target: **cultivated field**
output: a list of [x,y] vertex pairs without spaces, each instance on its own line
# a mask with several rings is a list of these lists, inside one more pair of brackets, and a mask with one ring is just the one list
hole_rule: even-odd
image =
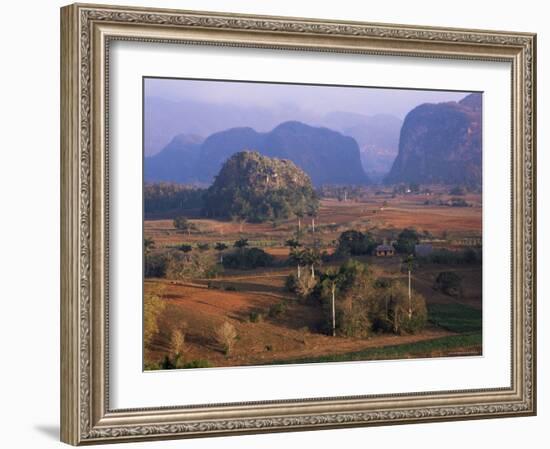
[[[224,243],[231,248],[234,242],[243,237],[249,239],[249,247],[258,247],[272,255],[281,263],[275,267],[249,270],[225,270],[212,279],[173,280],[149,278],[145,281],[145,292],[158,295],[165,306],[158,319],[159,332],[145,349],[145,364],[152,367],[170,353],[170,340],[173,330],[183,329],[185,334],[185,361],[203,361],[203,366],[225,366],[324,361],[366,360],[394,358],[472,355],[481,355],[481,326],[482,288],[480,264],[449,265],[425,263],[415,267],[412,278],[413,289],[426,297],[429,325],[419,333],[411,335],[380,334],[367,338],[329,336],[322,332],[323,314],[318,304],[299,299],[285,288],[285,278],[296,269],[282,263],[290,255],[285,243],[299,227],[296,218],[277,223],[254,224],[190,217],[195,229],[188,233],[175,229],[172,219],[146,220],[144,226],[145,237],[154,240],[155,252],[185,244],[190,245]],[[393,241],[403,228],[414,227],[436,246],[455,250],[462,238],[480,238],[482,227],[481,194],[469,194],[463,197],[470,207],[456,207],[434,204],[449,199],[434,188],[434,194],[403,195],[395,197],[388,193],[372,194],[362,201],[323,199],[313,229],[311,217],[303,216],[300,224],[305,240],[318,239],[323,250],[329,255],[334,251],[335,242],[343,231],[350,229],[370,232],[380,240]],[[390,257],[360,256],[355,258],[367,264],[375,276],[407,280],[402,270],[401,256]],[[450,296],[432,288],[438,275],[441,271],[454,271],[461,277],[463,289],[459,297]],[[237,331],[237,340],[230,355],[223,354],[213,332],[225,322],[230,322]],[[325,269],[336,262],[326,262],[321,268]]]

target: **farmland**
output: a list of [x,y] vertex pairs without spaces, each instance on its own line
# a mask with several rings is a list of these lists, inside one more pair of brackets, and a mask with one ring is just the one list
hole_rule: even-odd
[[[360,197],[342,199],[323,197],[315,215],[254,223],[240,220],[206,218],[191,210],[185,212],[189,225],[186,230],[176,229],[172,215],[145,217],[144,238],[154,243],[150,254],[160,254],[188,246],[192,254],[218,261],[231,254],[235,242],[245,238],[249,248],[259,248],[274,258],[269,266],[244,269],[222,267],[220,263],[208,275],[160,277],[150,276],[145,279],[144,294],[158,298],[162,305],[158,315],[156,333],[146,344],[144,364],[147,369],[163,368],[162,363],[173,351],[174,329],[184,334],[183,367],[231,366],[445,356],[481,355],[481,329],[482,287],[480,263],[437,263],[428,258],[417,261],[411,276],[412,289],[426,299],[427,325],[418,332],[391,333],[373,332],[367,336],[331,335],[326,329],[326,317],[318,301],[298,296],[286,287],[287,276],[296,273],[296,266],[288,262],[291,249],[286,243],[298,233],[305,245],[316,245],[324,257],[317,268],[317,272],[335,270],[343,262],[333,257],[341,234],[350,229],[370,234],[378,243],[395,241],[403,229],[412,228],[436,250],[462,251],[467,239],[480,239],[482,228],[481,193],[466,193],[463,198],[468,207],[453,207],[447,204],[451,197],[443,186],[430,186],[429,192],[396,195],[390,188],[385,191],[366,188]],[[407,284],[407,273],[403,271],[402,255],[384,258],[363,254],[350,257],[367,266],[372,277],[388,279]],[[461,280],[460,294],[450,295],[434,287],[441,272],[454,272]],[[215,334],[224,323],[229,323],[236,333],[230,352],[224,350]],[[226,250],[214,250],[216,243],[226,245]]]

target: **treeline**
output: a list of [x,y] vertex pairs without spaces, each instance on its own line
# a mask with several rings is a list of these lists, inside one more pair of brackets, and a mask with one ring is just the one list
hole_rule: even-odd
[[194,186],[163,182],[161,183],[147,183],[144,187],[144,211],[145,215],[178,213],[182,211],[195,210],[200,211],[203,206],[203,199],[205,190]]
[[323,185],[317,188],[317,193],[319,197],[335,199],[339,201],[346,201],[350,200],[359,201],[368,198],[368,190],[366,187],[359,185]]

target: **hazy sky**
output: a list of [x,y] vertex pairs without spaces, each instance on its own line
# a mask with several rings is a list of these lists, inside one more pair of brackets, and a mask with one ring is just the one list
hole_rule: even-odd
[[420,104],[428,102],[434,103],[460,100],[470,92],[417,90],[358,87],[320,86],[240,82],[187,80],[175,79],[162,79],[146,78],[145,83],[145,96],[156,97],[174,101],[187,100],[191,99],[209,103],[218,103],[248,106],[295,108],[320,114],[336,111],[354,112],[367,115],[382,114],[392,114],[403,119],[409,111]]

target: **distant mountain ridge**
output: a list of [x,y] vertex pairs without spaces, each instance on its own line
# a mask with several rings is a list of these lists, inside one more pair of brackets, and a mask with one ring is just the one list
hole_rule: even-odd
[[179,183],[183,179],[193,179],[194,175],[194,170],[199,157],[201,146],[204,140],[202,137],[194,135],[180,134],[174,137],[170,142],[162,151],[152,156],[145,158],[144,169],[144,179],[148,182],[174,182]]
[[458,102],[432,103],[422,104],[408,113],[401,129],[398,154],[389,173],[383,181],[387,184],[408,183],[412,182],[427,184],[431,183],[481,185],[482,179],[482,95],[474,92]]
[[[325,127],[354,138],[358,142],[364,169],[368,172],[375,171],[385,175],[390,169],[398,150],[399,135],[402,123],[402,119],[390,114],[376,114],[360,113],[336,110],[328,113],[319,113],[314,110],[301,108],[291,104],[281,104],[268,108],[260,106],[214,103],[188,98],[174,101],[149,95],[144,101],[144,148],[145,156],[151,156],[158,153],[169,143],[173,136],[180,134],[194,134],[207,137],[215,133],[233,128],[250,127],[259,132],[268,132],[281,123],[292,120],[318,127]],[[369,112],[369,105],[365,104],[365,111]]]
[[[146,158],[144,174],[147,181],[169,180],[173,182],[211,184],[226,160],[235,153],[247,150],[256,151],[265,156],[292,161],[309,175],[315,185],[330,184],[368,184],[369,180],[361,164],[359,146],[353,138],[324,127],[314,127],[298,121],[288,121],[280,124],[268,132],[258,132],[249,127],[233,128],[212,134],[199,144],[186,136],[178,136],[158,154]],[[161,179],[168,175],[170,179]]]

